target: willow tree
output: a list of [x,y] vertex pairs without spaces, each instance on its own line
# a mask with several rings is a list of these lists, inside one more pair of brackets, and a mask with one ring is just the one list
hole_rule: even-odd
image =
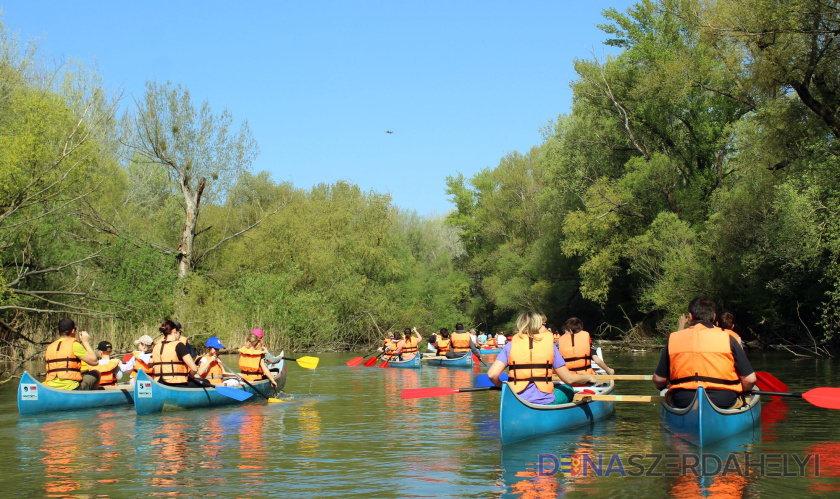
[[[218,115],[214,114],[206,100],[197,110],[194,106],[188,90],[169,82],[162,84],[147,82],[145,96],[137,103],[137,113],[128,118],[130,147],[140,161],[166,170],[183,203],[184,223],[177,241],[177,248],[165,247],[165,251],[178,257],[178,279],[185,278],[201,255],[196,254],[195,238],[211,228],[198,228],[203,197],[222,198],[239,177],[249,169],[259,150],[246,121],[241,124],[238,130],[233,130],[233,118],[227,110]],[[238,236],[258,224],[259,220],[223,237],[209,248],[208,253],[226,240]]]

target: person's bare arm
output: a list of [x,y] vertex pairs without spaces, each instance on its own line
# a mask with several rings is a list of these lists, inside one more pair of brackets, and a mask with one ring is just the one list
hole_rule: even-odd
[[81,360],[88,364],[90,366],[96,366],[98,363],[98,359],[96,354],[92,348],[89,342],[90,336],[87,331],[81,331],[78,338],[80,342],[85,349],[87,353]]
[[593,362],[610,375],[612,375],[616,372],[611,368],[601,359],[596,355],[592,355],[592,358]]
[[565,365],[558,368],[554,369],[555,374],[566,384],[575,384],[596,383],[596,379],[594,375],[581,375],[572,373]]
[[668,379],[657,375],[658,374],[653,374],[653,375],[652,379],[655,386],[658,390],[662,390],[664,388],[668,386]]
[[496,360],[490,367],[487,373],[488,377],[491,381],[496,387],[501,387],[502,383],[499,378],[500,375],[504,370],[507,366],[500,361]]

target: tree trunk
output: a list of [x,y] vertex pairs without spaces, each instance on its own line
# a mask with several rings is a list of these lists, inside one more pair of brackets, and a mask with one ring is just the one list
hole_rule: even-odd
[[184,201],[185,217],[185,223],[182,232],[178,255],[178,278],[183,279],[187,277],[190,271],[194,252],[194,243],[197,225],[200,212],[200,202],[202,194],[206,184],[206,179],[202,178],[195,192],[191,192],[188,185],[182,181],[181,187]]

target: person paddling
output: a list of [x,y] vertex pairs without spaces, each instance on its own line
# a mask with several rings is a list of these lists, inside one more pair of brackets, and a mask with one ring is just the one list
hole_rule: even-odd
[[572,317],[565,322],[561,329],[559,337],[555,334],[558,344],[558,349],[566,362],[567,368],[572,372],[582,374],[595,374],[594,369],[590,366],[593,362],[605,371],[610,375],[614,375],[614,370],[609,367],[606,363],[591,351],[591,338],[589,333],[583,329],[583,324],[581,320],[576,317]]
[[219,352],[225,348],[222,344],[219,338],[215,336],[211,336],[205,343],[206,353],[199,358],[198,365],[197,374],[200,378],[208,380],[212,385],[221,385],[224,381],[224,369],[218,358]]
[[193,378],[198,370],[191,353],[186,338],[182,337],[180,330],[174,321],[168,320],[161,325],[159,330],[164,336],[163,340],[152,348],[152,359],[156,381],[166,385],[182,387],[204,387],[203,383],[196,382]]
[[260,343],[264,335],[261,329],[254,329],[248,336],[244,345],[239,350],[240,354],[239,363],[242,378],[248,381],[256,381],[268,379],[272,386],[276,388],[276,383],[265,361],[266,351],[261,347]]
[[464,327],[462,323],[456,323],[455,330],[450,336],[451,342],[450,350],[446,354],[447,358],[460,358],[472,351],[476,356],[480,356],[480,352],[473,341],[470,333]]
[[81,361],[91,365],[95,365],[99,362],[89,342],[90,335],[85,331],[81,331],[77,340],[76,337],[76,324],[72,319],[64,318],[59,321],[58,326],[59,339],[48,345],[45,352],[46,370],[46,378],[44,384],[52,388],[67,390],[92,390],[98,388],[99,371],[81,371]]
[[687,328],[671,333],[667,343],[661,354],[660,360],[653,376],[653,382],[657,389],[668,387],[672,405],[678,408],[686,407],[693,402],[697,388],[703,386],[713,404],[720,408],[730,408],[738,401],[739,393],[751,391],[756,383],[756,376],[741,346],[737,340],[721,329],[713,325],[716,315],[716,306],[710,299],[701,297],[693,299],[689,306],[689,323]]
[[[575,384],[596,383],[595,375],[574,374],[566,367],[565,362],[553,340],[553,336],[545,326],[545,315],[532,311],[519,315],[516,324],[517,332],[503,348],[487,372],[488,377],[495,386],[501,387],[500,375],[507,367],[509,371],[508,384],[515,393],[528,402],[543,405],[554,405],[568,403],[574,399],[574,390],[568,385]],[[566,384],[555,386],[553,382],[554,373]]]

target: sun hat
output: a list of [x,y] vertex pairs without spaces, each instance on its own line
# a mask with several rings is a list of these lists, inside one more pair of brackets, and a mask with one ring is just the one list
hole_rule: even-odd
[[264,336],[264,334],[262,330],[260,329],[253,329],[251,332],[251,334],[253,334],[259,338],[261,338],[261,340]]
[[213,336],[207,339],[205,346],[215,348],[220,350],[225,348],[222,344],[219,338],[215,336]]
[[134,341],[134,344],[137,344],[152,345],[154,342],[151,336],[147,335],[142,335],[138,340]]

